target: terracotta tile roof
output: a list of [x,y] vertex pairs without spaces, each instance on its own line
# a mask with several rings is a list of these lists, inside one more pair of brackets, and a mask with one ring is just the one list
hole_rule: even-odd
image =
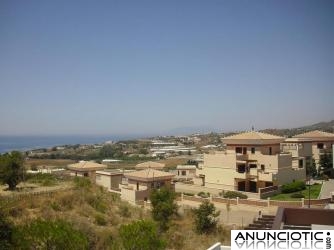
[[251,132],[246,132],[222,138],[223,142],[227,144],[238,145],[238,144],[245,145],[258,145],[265,144],[263,145],[270,144],[279,144],[279,143],[284,141],[285,138],[283,137],[273,135],[256,131],[249,131]]
[[147,168],[149,169],[146,169],[129,173],[125,173],[124,176],[129,179],[132,180],[146,181],[161,180],[165,180],[172,179],[175,175],[171,173],[161,171],[153,169]]
[[299,138],[308,139],[312,139],[314,141],[334,141],[334,134],[332,133],[325,132],[323,131],[316,130],[308,132],[293,136],[293,138]]
[[165,167],[165,164],[151,161],[147,161],[149,162],[144,162],[136,165],[135,168],[138,169],[143,169],[150,168],[157,169],[161,169]]
[[102,164],[97,163],[90,161],[80,161],[80,162],[73,164],[68,165],[68,169],[72,170],[81,171],[97,170],[101,170],[107,168],[107,166]]

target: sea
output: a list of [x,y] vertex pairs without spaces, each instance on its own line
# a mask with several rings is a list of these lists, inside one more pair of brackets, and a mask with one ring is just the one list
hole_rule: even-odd
[[132,139],[139,138],[134,135],[124,135],[120,136],[114,135],[113,136],[107,135],[82,135],[46,136],[0,136],[0,154],[16,150],[19,151],[26,151],[34,149],[47,148],[58,146],[66,145],[85,144],[95,144],[102,143],[108,141],[116,141]]

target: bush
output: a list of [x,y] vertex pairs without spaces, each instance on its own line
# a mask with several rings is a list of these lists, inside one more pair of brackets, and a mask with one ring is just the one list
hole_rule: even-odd
[[86,237],[83,233],[79,231],[74,229],[70,224],[64,221],[60,220],[53,221],[49,220],[41,220],[39,219],[18,228],[15,232],[14,239],[17,249],[83,249],[87,249],[88,245],[88,241]]
[[210,193],[208,192],[206,193],[202,191],[197,194],[197,195],[203,198],[207,198],[210,197]]
[[119,214],[123,217],[125,217],[130,218],[131,216],[131,212],[129,206],[126,204],[121,204],[119,207]]
[[98,213],[95,217],[95,223],[100,226],[104,226],[107,225],[107,222],[104,216],[99,214]]
[[224,198],[229,198],[231,199],[239,197],[239,199],[247,199],[248,197],[248,196],[242,193],[235,191],[228,191],[224,193]]
[[194,196],[194,194],[192,193],[186,193],[186,192],[182,194],[189,196]]
[[103,213],[105,213],[107,209],[107,203],[106,205],[105,201],[102,196],[99,196],[91,194],[85,197],[86,202],[97,211]]
[[206,201],[202,202],[198,209],[194,209],[193,212],[195,216],[195,228],[198,233],[201,234],[205,233],[206,234],[211,232],[215,230],[218,222],[219,221],[215,218],[219,217],[220,211],[216,211],[214,204],[206,200]]
[[89,178],[81,177],[75,177],[74,179],[74,183],[76,188],[80,188],[89,189],[91,186],[91,182]]
[[9,222],[1,210],[0,212],[0,249],[11,249],[12,243],[13,243],[12,241],[13,225]]
[[144,250],[152,250],[165,249],[166,243],[160,238],[155,224],[151,221],[139,220],[127,225],[121,225],[119,232],[122,243],[125,250],[139,249]]
[[42,185],[43,186],[52,186],[56,184],[57,182],[57,180],[54,175],[46,173],[45,174],[41,173],[36,173],[38,174],[33,174],[27,175],[27,178],[28,182]]
[[306,186],[304,181],[294,181],[294,182],[287,184],[283,185],[281,190],[283,194],[284,193],[289,193],[301,191],[305,189],[306,187]]
[[305,198],[305,197],[302,193],[298,192],[300,193],[295,193],[290,195],[291,198]]
[[165,231],[169,228],[169,224],[172,216],[177,214],[177,205],[175,201],[176,197],[175,192],[167,188],[163,188],[156,190],[155,188],[152,192],[150,198],[152,206],[152,211],[151,209],[153,219],[157,222],[161,231]]

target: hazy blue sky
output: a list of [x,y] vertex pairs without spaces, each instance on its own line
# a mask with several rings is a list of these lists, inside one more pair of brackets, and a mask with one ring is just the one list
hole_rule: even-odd
[[221,131],[267,127],[294,127],[334,119],[334,1],[327,0],[297,1],[255,1],[222,0],[198,1],[193,0],[161,1],[79,1],[59,0],[23,1],[0,0],[0,134],[140,134],[169,133],[179,127],[212,128]]

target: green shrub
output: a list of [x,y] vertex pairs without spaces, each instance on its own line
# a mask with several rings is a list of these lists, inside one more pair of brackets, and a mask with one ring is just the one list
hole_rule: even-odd
[[96,215],[95,216],[95,223],[100,226],[104,226],[107,225],[107,222],[104,216],[99,214],[98,214]]
[[206,193],[202,191],[197,194],[197,195],[203,198],[207,198],[210,197],[210,193],[208,192]]
[[138,249],[145,250],[154,250],[165,249],[166,243],[165,241],[161,239],[156,226],[154,222],[143,220],[139,220],[127,225],[121,225],[119,232],[123,247],[126,250]]
[[60,220],[53,221],[49,220],[43,220],[39,219],[22,226],[18,227],[15,233],[13,238],[16,245],[16,249],[74,249],[88,249],[88,241],[86,236],[82,232],[75,229],[67,222]]
[[305,189],[306,187],[306,186],[304,181],[294,181],[294,182],[287,184],[283,185],[281,190],[283,194],[284,193],[289,193],[301,191]]
[[74,179],[74,183],[76,188],[83,188],[87,189],[91,187],[91,182],[89,178],[79,177],[75,177]]
[[247,199],[248,197],[248,196],[242,193],[235,191],[228,191],[224,193],[224,198],[231,198],[231,199],[239,197],[241,199]]
[[197,209],[193,209],[193,212],[195,216],[195,228],[198,234],[207,234],[213,232],[216,228],[218,221],[218,217],[221,211],[217,211],[216,208],[213,203],[211,203],[205,199]]
[[50,205],[53,210],[56,211],[61,211],[61,209],[60,205],[56,202],[52,202]]
[[192,193],[188,193],[184,192],[183,194],[189,196],[194,196],[194,194]]
[[302,193],[298,192],[300,193],[294,193],[289,196],[292,198],[305,198],[305,197]]
[[91,194],[92,195],[87,195],[85,198],[86,202],[91,206],[97,210],[98,212],[105,213],[107,209],[107,205],[106,205],[105,201],[102,196],[98,196]]
[[54,175],[46,173],[38,173],[36,174],[31,174],[27,175],[27,178],[28,182],[42,185],[43,186],[51,186],[56,185],[57,181],[56,177]]
[[131,212],[129,206],[126,204],[121,204],[119,207],[119,214],[123,217],[125,217],[130,218],[131,216]]

